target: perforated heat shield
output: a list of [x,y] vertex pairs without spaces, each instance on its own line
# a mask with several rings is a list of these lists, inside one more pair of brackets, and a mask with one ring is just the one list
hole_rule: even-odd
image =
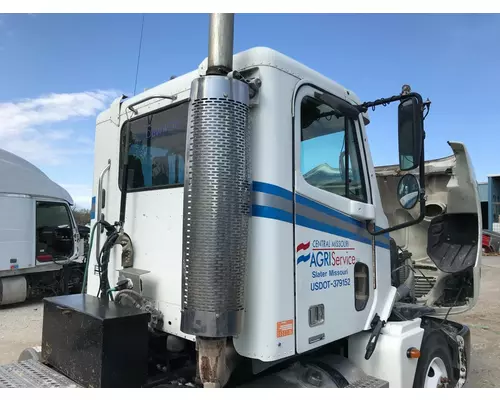
[[244,301],[244,284],[247,260],[248,221],[250,214],[250,183],[249,146],[247,125],[249,106],[249,92],[247,84],[222,76],[204,76],[192,82],[185,169],[183,251],[182,307],[181,330],[187,334],[205,337],[227,337],[237,335],[241,329]]

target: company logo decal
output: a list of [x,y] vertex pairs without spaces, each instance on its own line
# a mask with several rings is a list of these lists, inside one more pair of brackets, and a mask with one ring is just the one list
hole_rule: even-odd
[[310,290],[313,291],[350,286],[351,282],[350,276],[351,272],[349,267],[355,265],[357,261],[356,256],[356,249],[346,240],[314,240],[300,243],[297,247],[296,251],[297,261],[297,266],[302,265],[312,268]]
[[[302,254],[298,256],[297,260],[297,264],[302,263],[302,262],[307,263],[310,259],[311,253],[309,252],[306,254]],[[297,253],[302,252],[309,250],[310,246],[310,242],[306,242],[308,243],[300,243],[297,247]]]

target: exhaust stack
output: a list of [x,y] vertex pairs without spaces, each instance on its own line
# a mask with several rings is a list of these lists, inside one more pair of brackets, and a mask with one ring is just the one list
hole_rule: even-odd
[[207,71],[207,75],[226,75],[232,71],[233,63],[234,28],[234,14],[210,14],[209,37],[208,62]]
[[192,82],[186,152],[184,197],[182,299],[181,331],[197,337],[198,359],[198,373],[204,386],[224,386],[228,377],[225,359],[227,338],[237,335],[241,332],[244,308],[244,289],[247,261],[248,224],[250,213],[250,187],[249,144],[247,126],[249,107],[249,84],[228,76],[232,70],[234,14],[212,14],[210,18],[210,33],[207,75],[196,79]]

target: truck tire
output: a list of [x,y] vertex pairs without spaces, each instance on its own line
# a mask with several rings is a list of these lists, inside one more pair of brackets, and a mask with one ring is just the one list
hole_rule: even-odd
[[30,360],[41,361],[41,348],[42,347],[38,346],[33,348],[28,348],[24,350],[23,351],[20,355],[18,359],[18,363],[19,362]]
[[455,384],[453,376],[453,366],[451,352],[446,339],[441,331],[436,330],[432,332],[425,337],[420,351],[421,355],[418,361],[414,381],[413,388],[440,387],[447,387],[452,388]]

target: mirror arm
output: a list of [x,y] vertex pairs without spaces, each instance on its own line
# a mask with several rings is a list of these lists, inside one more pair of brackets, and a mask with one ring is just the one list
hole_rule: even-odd
[[406,222],[402,224],[398,225],[392,227],[379,230],[374,230],[372,227],[370,222],[367,222],[366,228],[369,233],[374,236],[378,236],[387,233],[391,232],[411,226],[418,224],[425,218],[425,193],[424,189],[421,189],[420,194],[420,214],[418,218],[414,220]]
[[380,99],[370,102],[366,102],[355,107],[360,111],[358,112],[365,112],[371,107],[375,107],[381,105],[386,105],[393,102],[399,101],[403,101],[410,98],[414,97],[418,99],[419,104],[424,103],[420,94],[415,92],[411,92],[411,93],[403,95],[399,95],[393,96],[389,98],[384,98]]
[[420,194],[419,198],[420,206],[420,213],[418,218],[414,220],[403,223],[402,224],[387,228],[378,230],[373,229],[371,221],[366,223],[366,228],[369,233],[374,236],[378,236],[387,233],[412,226],[420,223],[425,217],[426,196],[425,193],[425,158],[424,153],[425,131],[423,131],[422,144],[422,148],[420,160],[419,171]]

